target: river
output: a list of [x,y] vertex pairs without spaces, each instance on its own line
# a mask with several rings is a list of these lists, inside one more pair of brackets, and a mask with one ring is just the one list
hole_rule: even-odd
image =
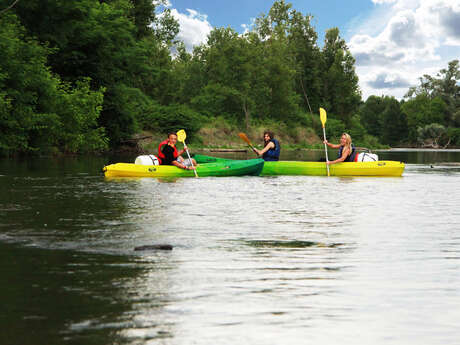
[[[162,344],[167,345],[210,344],[456,344],[460,336],[460,164],[460,151],[433,151],[393,150],[378,152],[381,159],[401,160],[407,163],[403,176],[398,178],[286,176],[270,177],[184,178],[175,180],[139,179],[104,179],[101,170],[103,165],[118,161],[134,161],[134,157],[89,157],[0,159],[0,303],[0,344],[16,345],[87,344]],[[284,159],[315,160],[323,153],[310,151],[284,152]],[[174,250],[134,251],[136,246],[170,243]]]

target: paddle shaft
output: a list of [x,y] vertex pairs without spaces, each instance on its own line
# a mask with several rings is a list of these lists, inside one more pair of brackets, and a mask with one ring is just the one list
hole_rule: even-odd
[[[328,158],[327,145],[328,144],[324,143],[326,158],[327,174],[329,176],[330,176],[330,172],[328,163]],[[325,128],[323,125],[323,133],[324,141],[326,141],[326,137]]]
[[[189,153],[188,149],[185,149],[188,157],[192,165],[192,167],[193,165],[194,167],[193,162]],[[196,169],[193,169],[195,176],[195,177],[199,177],[198,176]],[[184,146],[185,144],[185,139],[183,142]]]

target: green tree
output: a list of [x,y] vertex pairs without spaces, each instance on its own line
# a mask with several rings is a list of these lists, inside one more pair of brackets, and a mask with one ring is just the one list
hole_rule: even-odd
[[460,69],[459,60],[454,60],[448,63],[448,68],[439,70],[435,78],[429,75],[425,75],[419,79],[420,81],[420,85],[415,87],[411,87],[405,96],[407,98],[412,98],[420,96],[425,96],[431,99],[439,98],[442,99],[447,106],[446,116],[441,123],[451,126],[458,126],[460,123]]
[[0,130],[2,134],[0,138],[0,150],[4,154],[42,150],[48,150],[52,148],[63,151],[81,152],[88,148],[95,149],[106,149],[106,139],[104,129],[98,126],[96,122],[99,115],[103,97],[103,90],[90,91],[88,80],[79,82],[73,87],[60,81],[58,77],[52,74],[46,64],[48,55],[52,50],[39,44],[36,40],[29,38],[14,14],[5,12],[0,18]]
[[335,139],[339,140],[341,136],[345,131],[345,124],[340,120],[332,118],[328,118],[327,120],[327,124],[326,128],[327,138],[331,139],[335,138]]
[[365,103],[361,105],[359,112],[362,123],[369,134],[379,138],[380,142],[390,145],[395,145],[406,140],[408,132],[406,115],[401,110],[401,105],[394,97],[386,96],[370,96]]
[[324,94],[323,92],[324,105],[330,112],[337,115],[348,125],[352,115],[356,112],[361,101],[361,94],[359,89],[358,80],[354,67],[355,61],[348,48],[344,40],[340,37],[338,28],[333,28],[326,31],[325,42],[322,50],[323,60],[323,68]]
[[437,148],[446,143],[447,139],[447,131],[445,127],[437,123],[433,123],[422,127],[417,127],[417,133],[418,137],[417,138],[419,144],[424,147]]
[[302,95],[302,105],[305,110],[314,113],[322,106],[321,101],[321,53],[317,43],[317,33],[311,25],[312,16],[303,16],[301,13],[294,10],[291,15],[290,20],[288,40],[290,53],[294,61],[296,72],[296,90],[297,94]]
[[354,115],[351,119],[351,125],[349,130],[348,131],[352,138],[353,142],[361,142],[365,140],[366,136],[368,133],[362,123],[361,119],[359,115]]
[[55,51],[48,61],[54,73],[60,74],[62,79],[72,83],[84,77],[91,77],[93,89],[106,88],[103,109],[99,121],[107,130],[113,146],[128,137],[138,128],[136,115],[128,111],[134,106],[119,101],[123,88],[136,88],[161,102],[168,102],[171,98],[171,89],[168,83],[171,67],[171,59],[169,55],[169,44],[178,29],[177,24],[167,12],[162,16],[155,13],[155,5],[147,1],[114,0],[101,2],[96,0],[89,0],[58,2],[51,0],[32,0],[18,3],[15,10],[30,33],[38,38],[43,44],[47,43]]
[[369,134],[379,137],[382,133],[382,120],[381,115],[385,110],[386,106],[384,97],[375,96],[371,95],[373,96],[369,96],[365,103],[363,103],[359,110],[360,117],[364,126]]
[[54,133],[52,142],[53,146],[58,147],[60,151],[76,153],[79,152],[93,152],[107,149],[108,145],[105,128],[98,126],[97,120],[102,109],[103,99],[103,88],[97,92],[90,90],[90,79],[77,81],[75,88],[65,84],[60,85],[60,97],[56,98],[56,103],[54,108],[59,117],[59,124],[56,132]]
[[424,127],[433,123],[442,124],[448,110],[448,107],[442,99],[438,97],[431,99],[428,95],[420,94],[413,99],[409,100],[402,105],[401,109],[407,118],[408,132],[410,141],[416,143],[418,135],[417,131],[418,127]]
[[204,73],[206,77],[205,85],[202,86],[201,92],[194,97],[191,102],[196,109],[210,116],[222,116],[236,121],[240,121],[249,116],[251,110],[248,92],[251,76],[251,65],[250,60],[251,56],[247,41],[244,37],[240,37],[235,31],[229,28],[219,28],[214,30],[208,35],[207,45],[196,51],[200,53],[196,55],[202,68],[198,69],[199,73]]
[[262,15],[256,19],[255,31],[263,43],[261,51],[262,55],[259,61],[263,66],[265,70],[263,82],[268,93],[267,97],[264,101],[264,106],[261,110],[261,115],[265,117],[288,122],[300,119],[300,95],[295,91],[296,67],[295,62],[290,53],[288,36],[290,28],[291,4],[286,4],[284,0],[274,2],[267,16]]
[[[137,31],[136,36],[138,39],[154,35],[158,41],[165,42],[172,42],[178,33],[179,31],[179,24],[173,17],[169,8],[164,8],[163,11],[159,11],[159,8],[166,6],[168,1],[164,0],[159,0],[155,1],[149,0],[131,0],[131,6],[129,11],[129,15],[133,20]],[[105,1],[115,3],[119,0]]]
[[407,124],[407,120],[405,114],[401,111],[400,107],[400,103],[393,97],[388,97],[388,95],[385,99],[385,109],[381,115],[382,121],[382,131],[380,136],[381,142],[388,145],[393,146],[403,141],[407,138],[408,131]]

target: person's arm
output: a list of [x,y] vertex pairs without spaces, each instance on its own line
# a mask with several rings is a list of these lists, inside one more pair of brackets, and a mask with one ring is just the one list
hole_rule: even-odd
[[340,149],[340,144],[334,144],[330,143],[326,140],[324,140],[323,143],[324,143],[328,146],[332,148],[338,149],[339,147]]
[[184,142],[183,150],[182,148],[179,152],[178,150],[178,154],[179,156],[183,154],[188,148],[188,147]]
[[183,146],[185,147],[179,151],[178,152],[178,156],[182,155],[186,150],[187,146]]
[[255,149],[255,150],[258,154],[259,155],[261,156],[270,149],[273,148],[273,149],[275,148],[275,144],[272,142],[271,142],[265,146],[262,150]]
[[344,148],[342,152],[342,156],[339,158],[333,161],[329,161],[326,163],[330,165],[342,162],[348,157],[349,153],[350,153],[348,148]]

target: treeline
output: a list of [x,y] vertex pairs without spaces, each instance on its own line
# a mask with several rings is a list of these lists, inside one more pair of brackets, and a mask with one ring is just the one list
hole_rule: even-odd
[[435,77],[427,75],[419,78],[420,85],[409,89],[404,99],[400,102],[393,97],[383,96],[370,96],[365,103],[361,106],[359,111],[361,120],[368,132],[376,137],[383,143],[393,146],[397,145],[436,148],[452,146],[460,147],[460,69],[458,60],[453,60],[448,65],[448,69],[441,69]]
[[460,145],[458,132],[459,72],[458,61],[454,61],[436,78],[424,76],[420,87],[409,90],[408,101],[399,102],[393,98],[372,96],[363,104],[354,67],[355,61],[337,28],[328,29],[322,48],[317,43],[317,34],[311,24],[312,17],[298,12],[283,0],[275,1],[268,13],[257,18],[251,30],[242,35],[230,28],[216,28],[209,34],[206,44],[195,47],[192,53],[187,52],[183,43],[175,40],[180,27],[162,1],[140,0],[86,0],[57,2],[52,0],[18,0],[10,9],[4,1],[0,1],[0,99],[0,154],[23,152],[92,152],[118,146],[140,130],[163,132],[185,128],[191,137],[207,124],[219,120],[246,129],[255,124],[268,123],[284,123],[288,127],[308,127],[321,134],[318,107],[328,110],[327,132],[329,137],[338,137],[342,131],[348,130],[356,143],[366,145],[428,145],[431,138],[433,145]]
[[13,6],[8,9],[9,0],[1,0],[0,5],[0,139],[0,150],[2,154],[37,152],[91,152],[116,146],[144,126],[146,120],[150,126],[161,125],[173,110],[163,106],[171,105],[173,72],[170,48],[179,28],[168,9],[157,15],[155,4],[150,0],[89,0],[69,1],[39,0],[15,1]]

